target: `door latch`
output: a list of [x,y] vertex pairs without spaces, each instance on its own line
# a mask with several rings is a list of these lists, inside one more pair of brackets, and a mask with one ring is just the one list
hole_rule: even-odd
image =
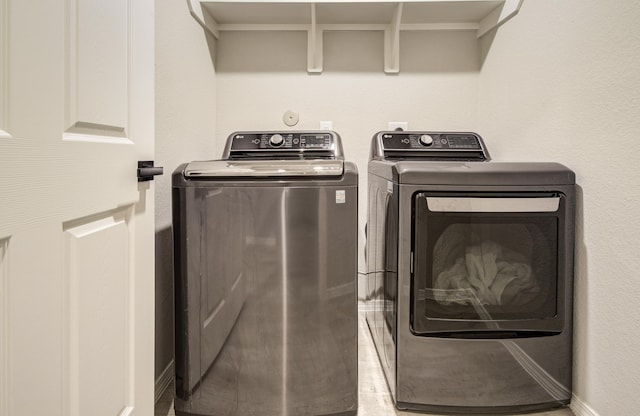
[[163,167],[154,167],[154,161],[138,161],[138,167],[137,172],[138,182],[150,181],[154,179],[154,176],[163,174]]

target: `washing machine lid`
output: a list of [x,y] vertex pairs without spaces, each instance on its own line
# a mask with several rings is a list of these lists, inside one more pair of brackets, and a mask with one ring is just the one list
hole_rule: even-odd
[[344,164],[342,160],[327,160],[319,159],[317,160],[229,160],[195,161],[188,164],[184,170],[184,177],[189,178],[204,178],[241,177],[261,178],[280,177],[339,177],[343,175],[344,169]]

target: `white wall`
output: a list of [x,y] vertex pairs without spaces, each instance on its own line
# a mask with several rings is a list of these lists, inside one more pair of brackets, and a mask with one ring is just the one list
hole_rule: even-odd
[[156,368],[156,380],[173,360],[173,269],[171,221],[171,173],[181,163],[196,159],[212,158],[217,155],[215,140],[215,74],[208,45],[202,30],[190,16],[185,1],[156,0],[156,155],[156,164],[164,167],[164,175],[156,178]]
[[[479,48],[474,32],[404,32],[401,39],[401,74],[389,76],[383,73],[383,32],[326,32],[324,39],[324,74],[308,75],[306,71],[306,32],[251,33],[223,32],[217,50],[217,138],[220,147],[229,134],[237,130],[291,129],[281,121],[285,110],[299,112],[300,122],[294,129],[318,129],[320,120],[332,120],[334,129],[342,136],[346,160],[357,162],[360,180],[359,187],[360,273],[365,272],[364,253],[364,225],[366,220],[367,166],[371,138],[377,131],[386,130],[388,121],[407,121],[412,129],[452,129],[467,130],[475,127],[479,62]],[[364,279],[360,278],[361,296]]]
[[621,416],[637,414],[640,406],[640,322],[637,311],[640,304],[640,159],[640,8],[635,0],[613,2],[574,0],[526,0],[519,15],[497,32],[481,70],[477,129],[485,138],[495,160],[552,160],[561,162],[575,170],[581,190],[579,205],[576,278],[574,388],[574,412],[579,415]]

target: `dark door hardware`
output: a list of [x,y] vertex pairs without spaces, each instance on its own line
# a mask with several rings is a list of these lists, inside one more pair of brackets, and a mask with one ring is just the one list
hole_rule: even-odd
[[154,176],[163,174],[163,167],[154,167],[154,161],[138,161],[138,167],[137,172],[138,182],[150,181],[154,179]]

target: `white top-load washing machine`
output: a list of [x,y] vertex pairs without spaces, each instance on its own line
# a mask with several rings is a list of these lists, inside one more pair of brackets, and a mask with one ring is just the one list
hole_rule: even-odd
[[571,397],[572,375],[572,324],[575,176],[571,170],[558,163],[492,163],[481,137],[474,133],[386,131],[373,136],[368,172],[367,301],[367,321],[396,407],[443,413],[477,413],[494,414],[547,409],[568,404]]
[[351,415],[357,412],[357,202],[358,178],[355,165],[344,160],[340,137],[332,131],[271,131],[267,132],[237,132],[229,135],[221,160],[191,162],[179,166],[173,175],[173,225],[175,247],[176,387],[175,409],[178,415],[244,416],[249,415]]

